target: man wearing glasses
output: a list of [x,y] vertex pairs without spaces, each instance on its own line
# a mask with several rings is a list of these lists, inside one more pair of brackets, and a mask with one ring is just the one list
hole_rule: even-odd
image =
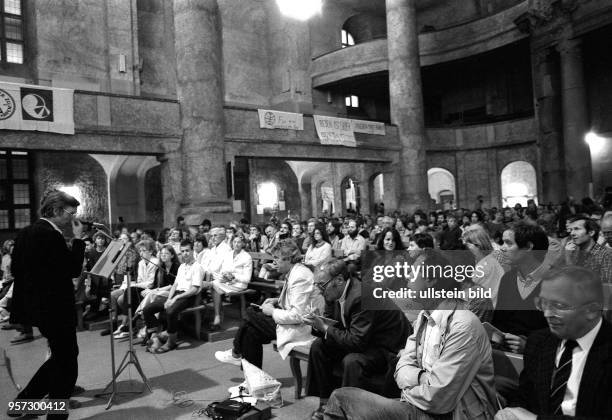
[[[37,326],[44,337],[48,340],[51,356],[40,368],[28,384],[18,395],[17,399],[41,399],[48,395],[50,399],[68,399],[73,391],[78,374],[75,301],[72,278],[79,276],[84,258],[85,243],[80,239],[83,235],[83,226],[75,216],[80,203],[73,197],[61,191],[53,190],[43,198],[40,210],[41,218],[33,224],[20,231],[17,237],[13,254],[12,271],[14,278],[14,306],[11,315],[11,322]],[[71,228],[74,238],[70,247],[67,244],[61,229]]]
[[361,282],[355,277],[351,277],[345,262],[341,260],[332,260],[322,270],[328,277],[320,276],[316,285],[321,291],[327,303],[324,314],[325,318],[312,315],[304,317],[304,322],[313,326],[313,333],[319,337],[312,345],[310,350],[307,376],[310,380],[306,395],[319,397],[320,401],[319,407],[312,415],[311,419],[323,419],[327,402],[338,382],[333,374],[334,366],[342,366],[341,386],[372,389],[372,377],[386,373],[390,362],[404,345],[412,330],[409,323],[397,306],[394,310],[369,310],[362,307],[362,291]]
[[301,254],[296,244],[292,241],[285,241],[279,247],[275,262],[279,273],[287,275],[287,279],[278,298],[268,298],[261,306],[259,311],[248,307],[246,319],[242,323],[234,339],[232,349],[215,352],[215,358],[219,361],[240,366],[242,357],[261,369],[263,360],[263,345],[276,339],[279,353],[284,360],[295,346],[309,344],[312,340],[309,326],[304,323],[303,316],[309,311],[314,310],[316,292],[314,291],[313,274],[307,267],[299,262]]
[[577,266],[568,266],[544,275],[539,296],[536,300],[536,305],[544,314],[549,328],[532,334],[527,341],[524,356],[524,367],[521,373],[517,399],[507,408],[497,413],[495,420],[503,420],[547,418],[579,418],[608,419],[612,417],[612,326],[602,318],[603,295],[601,279],[593,271]]

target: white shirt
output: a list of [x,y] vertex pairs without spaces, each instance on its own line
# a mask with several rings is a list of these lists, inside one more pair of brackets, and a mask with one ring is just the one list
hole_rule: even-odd
[[227,254],[233,252],[232,250],[226,242],[222,241],[219,245],[210,249],[203,257],[200,264],[205,272],[212,273],[219,273]]
[[190,264],[186,264],[184,263],[180,265],[178,270],[177,275],[175,282],[177,286],[175,291],[187,292],[192,286],[201,287],[204,274],[202,267],[198,264],[194,262]]
[[240,289],[246,289],[251,279],[253,269],[252,262],[252,258],[248,252],[242,250],[235,256],[233,251],[225,254],[221,269],[221,273],[231,273],[234,277],[233,285]]
[[521,297],[523,300],[527,299],[541,281],[543,276],[548,269],[543,263],[532,272],[525,277],[524,278],[520,272],[521,271],[517,271],[517,288]]
[[357,235],[354,239],[347,235],[342,239],[341,243],[340,248],[343,252],[344,257],[348,257],[349,260],[356,260],[360,258],[361,252],[365,250],[367,246],[366,240],[361,235],[357,234]]
[[[561,408],[564,415],[571,416],[575,416],[578,394],[581,380],[589,352],[600,329],[602,324],[602,319],[600,319],[596,326],[590,331],[582,337],[577,339],[578,346],[573,349],[572,358],[572,366]],[[558,348],[555,361],[555,366],[558,366],[564,350],[565,350],[565,344],[567,340],[563,340]]]
[[57,231],[63,236],[63,233],[59,227],[54,223],[48,219],[44,218],[41,218],[41,219],[46,221],[47,222]]
[[439,358],[442,333],[440,326],[444,317],[449,315],[443,310],[433,310],[430,315],[426,310],[423,315],[427,318],[427,326],[424,332],[422,340],[422,366],[426,371],[431,372],[435,361]]
[[318,246],[310,245],[305,255],[304,260],[304,264],[313,266],[317,268],[324,262],[332,256],[332,249],[330,243],[324,242]]

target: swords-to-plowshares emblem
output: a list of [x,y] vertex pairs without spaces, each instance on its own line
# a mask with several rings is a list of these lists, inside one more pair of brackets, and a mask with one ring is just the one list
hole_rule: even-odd
[[15,101],[11,95],[6,91],[0,88],[0,120],[4,120],[10,118],[14,114],[15,110]]

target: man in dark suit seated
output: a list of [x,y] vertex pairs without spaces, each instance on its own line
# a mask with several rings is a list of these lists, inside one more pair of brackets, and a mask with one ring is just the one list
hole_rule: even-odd
[[[76,319],[74,289],[72,278],[79,276],[84,258],[85,243],[81,239],[83,232],[83,226],[75,217],[79,203],[75,198],[61,191],[54,190],[47,194],[42,200],[40,212],[41,218],[33,224],[20,231],[17,237],[13,254],[12,271],[15,278],[13,296],[14,305],[11,315],[11,322],[37,326],[43,336],[47,338],[51,354],[27,385],[19,394],[17,398],[38,400],[47,396],[51,399],[67,399],[72,395],[78,374],[78,349],[76,333]],[[70,248],[68,246],[61,230],[71,228],[74,237]],[[67,414],[57,416],[57,418],[67,418]]]
[[304,321],[313,326],[313,334],[320,336],[312,345],[309,355],[308,374],[310,380],[306,394],[320,397],[320,408],[313,413],[313,419],[322,419],[327,400],[335,388],[336,379],[333,375],[333,368],[337,365],[342,366],[341,387],[349,386],[367,389],[372,389],[371,379],[373,375],[385,373],[391,360],[395,357],[412,331],[411,326],[399,308],[392,310],[367,310],[362,308],[361,290],[361,282],[355,277],[350,276],[344,261],[337,260],[327,264],[325,268],[330,277],[326,282],[316,284],[323,293],[326,302],[325,317],[336,320],[335,324],[316,317],[304,317]]
[[536,300],[539,309],[543,312],[550,328],[533,333],[528,337],[524,355],[524,368],[521,373],[516,401],[512,401],[511,407],[498,412],[495,420],[552,419],[576,418],[585,419],[612,419],[612,326],[602,318],[603,294],[601,280],[593,271],[575,266],[568,266],[544,275],[539,296]]

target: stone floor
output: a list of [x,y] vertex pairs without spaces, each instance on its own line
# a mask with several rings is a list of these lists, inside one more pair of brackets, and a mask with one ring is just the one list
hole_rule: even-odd
[[[98,331],[84,331],[78,333],[80,351],[78,384],[86,388],[86,393],[74,398],[83,406],[70,412],[70,419],[185,419],[198,418],[193,413],[213,401],[228,398],[227,388],[243,381],[242,371],[237,367],[218,362],[214,357],[214,351],[230,348],[231,339],[209,343],[196,340],[187,335],[182,335],[178,349],[165,354],[155,355],[145,352],[144,347],[135,346],[136,354],[154,392],[120,395],[109,410],[105,410],[108,398],[95,398],[95,394],[102,391],[111,378],[110,338],[100,336]],[[0,418],[4,417],[8,401],[16,395],[16,390],[9,376],[7,362],[11,367],[15,381],[23,387],[44,360],[46,353],[46,341],[35,328],[35,341],[15,345],[9,343],[16,331],[0,331]],[[281,359],[268,344],[264,352],[264,369],[283,384],[282,393],[284,404],[282,408],[272,410],[273,416],[280,419],[306,419],[317,406],[317,400],[311,397],[295,400],[293,381],[288,362]],[[130,366],[120,377],[119,389],[137,391],[143,389],[140,377],[134,366]],[[172,403],[173,393],[184,391],[193,402],[189,407],[179,407]],[[129,348],[126,340],[116,340],[116,353],[119,362]]]

